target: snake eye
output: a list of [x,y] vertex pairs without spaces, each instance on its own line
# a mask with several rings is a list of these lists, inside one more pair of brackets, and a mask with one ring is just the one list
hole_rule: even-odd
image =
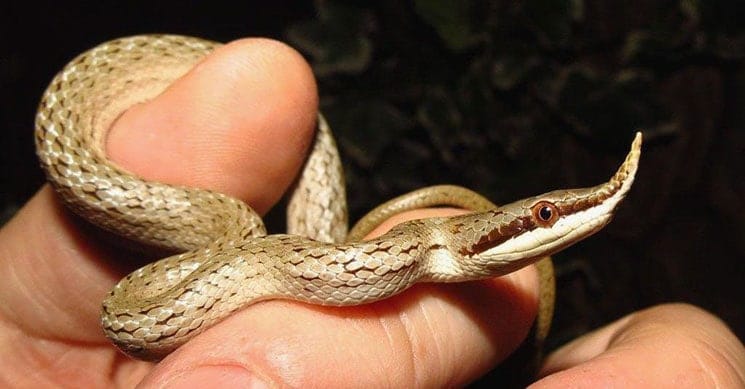
[[540,201],[531,207],[533,217],[535,221],[539,226],[544,227],[549,227],[557,221],[559,217],[559,212],[557,208],[553,203],[546,201]]

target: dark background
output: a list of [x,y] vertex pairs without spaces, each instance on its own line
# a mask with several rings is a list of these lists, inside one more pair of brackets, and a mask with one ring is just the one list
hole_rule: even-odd
[[105,40],[133,34],[160,32],[187,34],[224,42],[246,36],[268,36],[287,42],[308,56],[319,80],[322,108],[337,135],[345,164],[353,220],[384,200],[422,186],[443,183],[460,184],[476,190],[501,203],[554,189],[595,185],[607,179],[623,159],[636,129],[644,129],[645,143],[638,179],[613,223],[597,235],[555,256],[558,275],[557,319],[550,340],[551,348],[630,312],[663,302],[684,301],[704,307],[723,318],[742,340],[745,336],[745,239],[745,162],[744,99],[745,4],[732,1],[620,1],[586,2],[575,0],[512,1],[388,1],[374,3],[326,1],[301,3],[281,1],[207,8],[179,0],[126,5],[100,2],[83,5],[30,3],[0,6],[0,211],[4,222],[44,183],[33,152],[32,125],[38,99],[49,80],[71,57]]

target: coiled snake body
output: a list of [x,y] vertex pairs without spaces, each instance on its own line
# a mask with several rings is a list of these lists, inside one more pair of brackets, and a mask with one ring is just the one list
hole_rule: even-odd
[[[105,334],[122,350],[141,359],[159,359],[235,310],[261,300],[280,298],[327,305],[354,305],[380,300],[402,291],[417,282],[457,282],[499,276],[529,265],[594,233],[608,223],[633,182],[641,147],[641,134],[637,134],[627,158],[609,182],[592,188],[554,191],[499,207],[467,189],[450,186],[429,187],[394,199],[370,212],[347,236],[344,185],[339,159],[328,125],[320,115],[316,141],[292,195],[288,211],[288,235],[267,235],[260,217],[243,202],[215,192],[146,181],[113,164],[106,157],[104,142],[108,127],[128,107],[153,98],[207,55],[218,44],[194,38],[164,35],[130,37],[107,42],[75,58],[55,77],[43,96],[37,116],[35,136],[38,156],[52,186],[71,210],[101,227],[138,242],[184,252],[139,268],[118,283],[104,300],[101,319]],[[437,204],[461,206],[479,212],[461,216],[418,220],[400,224],[379,238],[361,242],[362,236],[383,219],[403,210]],[[540,330],[545,333],[551,316],[553,285],[548,283],[550,291],[543,289]],[[544,279],[551,282],[550,259],[544,259]]]

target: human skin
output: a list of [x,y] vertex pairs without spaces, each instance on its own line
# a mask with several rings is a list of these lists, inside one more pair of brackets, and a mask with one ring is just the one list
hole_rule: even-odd
[[[537,310],[537,275],[533,266],[498,279],[447,285],[423,284],[385,301],[356,307],[329,308],[284,301],[261,302],[237,313],[190,341],[158,364],[132,360],[117,351],[102,335],[99,322],[100,301],[117,280],[144,262],[137,255],[126,253],[63,208],[48,186],[43,187],[0,232],[0,343],[0,387],[62,386],[77,387],[204,387],[291,386],[428,387],[461,386],[475,379],[507,357],[526,338]],[[107,143],[107,154],[120,165],[148,179],[217,190],[242,199],[261,213],[275,205],[298,172],[313,136],[318,103],[315,83],[309,67],[299,54],[279,42],[248,38],[220,48],[195,69],[154,100],[131,108],[113,125]],[[639,387],[736,387],[745,385],[745,352],[741,343],[718,318],[696,307],[673,303],[638,312],[576,340],[548,357],[538,387],[593,387],[615,385]],[[373,233],[379,234],[400,220],[464,212],[456,209],[429,209],[409,212],[385,223]]]

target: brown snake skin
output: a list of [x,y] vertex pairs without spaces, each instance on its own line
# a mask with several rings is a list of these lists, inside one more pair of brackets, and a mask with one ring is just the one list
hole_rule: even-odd
[[[267,235],[261,218],[243,202],[215,192],[146,181],[113,164],[106,157],[104,142],[110,124],[130,106],[153,98],[205,57],[218,44],[194,38],[168,35],[122,38],[107,42],[78,56],[55,77],[42,98],[37,116],[35,136],[38,156],[52,186],[72,211],[99,226],[137,242],[183,252],[139,268],[118,283],[103,302],[101,321],[105,334],[120,348],[136,358],[158,360],[234,311],[258,301],[279,298],[326,305],[356,305],[380,300],[405,290],[417,282],[459,282],[503,275],[535,262],[594,233],[608,223],[633,182],[641,149],[641,133],[637,134],[626,160],[608,182],[591,188],[554,191],[499,207],[467,189],[447,185],[427,188],[399,197],[371,212],[348,234],[343,174],[330,129],[320,115],[316,142],[291,198],[288,213],[288,234]],[[460,216],[417,220],[403,223],[376,239],[361,242],[362,236],[385,218],[404,210],[436,204],[461,206],[479,212]],[[545,337],[553,306],[553,284],[544,284],[540,328]],[[549,258],[543,262],[543,279],[552,281]]]

